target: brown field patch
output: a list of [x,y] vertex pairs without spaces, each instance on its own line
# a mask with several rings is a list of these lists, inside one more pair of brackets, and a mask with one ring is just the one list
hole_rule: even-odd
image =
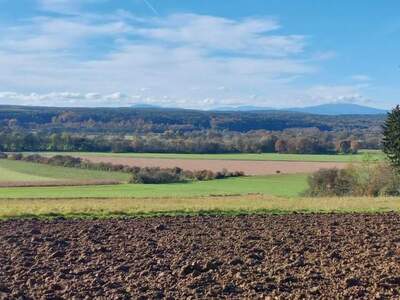
[[0,222],[0,299],[217,299],[314,299],[400,299],[400,214],[389,213],[385,214],[314,214],[304,215],[220,217],[170,217],[121,220],[97,220],[93,221],[65,220],[44,221],[28,220]]
[[269,175],[276,174],[278,171],[283,174],[304,173],[311,173],[323,168],[345,168],[349,163],[331,162],[311,162],[289,161],[251,161],[229,160],[218,160],[172,159],[140,158],[134,158],[90,156],[79,156],[93,162],[97,163],[101,162],[142,167],[155,167],[168,168],[179,167],[185,170],[200,170],[205,169],[217,172],[226,169],[230,171],[240,171],[245,172],[246,175]]

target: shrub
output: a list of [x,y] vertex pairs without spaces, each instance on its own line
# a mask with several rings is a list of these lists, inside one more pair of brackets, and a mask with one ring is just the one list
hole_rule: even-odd
[[0,159],[7,159],[7,154],[3,152],[0,152]]
[[133,173],[129,183],[150,184],[156,184],[184,182],[185,180],[181,173],[173,169],[148,168],[142,168],[138,173]]
[[306,194],[310,196],[343,196],[351,194],[356,182],[356,178],[351,170],[344,169],[340,170],[336,168],[330,169],[322,169],[318,171],[311,175],[308,179],[309,184],[309,188]]
[[7,158],[11,160],[21,160],[23,157],[24,156],[20,153],[15,153],[8,155],[8,157]]
[[386,163],[365,163],[361,165],[354,168],[354,171],[357,176],[357,185],[355,188],[354,195],[366,196],[370,196],[375,197],[381,195],[389,195],[393,196],[395,195],[399,195],[400,183],[400,175],[391,166]]
[[365,164],[356,166],[351,166],[346,169],[322,169],[316,172],[309,177],[309,188],[305,194],[309,196],[367,196],[371,197],[382,196],[400,196],[400,175],[390,166],[386,163]]

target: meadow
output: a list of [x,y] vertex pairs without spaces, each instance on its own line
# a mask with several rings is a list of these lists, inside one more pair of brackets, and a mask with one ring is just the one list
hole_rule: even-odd
[[353,212],[366,213],[400,211],[400,200],[396,198],[369,198],[365,197],[355,198],[287,198],[256,195],[246,196],[216,197],[176,198],[118,199],[1,199],[0,204],[0,219],[23,218],[37,217],[44,218],[64,217],[69,218],[98,218],[155,216],[162,215],[166,216],[189,215],[234,215],[267,213],[268,214],[280,214],[297,212],[302,213],[330,213],[334,212],[349,213]]
[[[292,161],[315,162],[337,162],[352,163],[361,162],[367,159],[374,161],[384,160],[385,156],[380,150],[362,150],[357,154],[349,154],[345,155],[339,154],[291,154],[269,153],[262,153],[258,154],[254,153],[215,154],[186,154],[164,153],[116,153],[94,152],[63,152],[62,155],[81,156],[90,157],[88,156],[101,157],[114,157],[137,158],[171,159],[205,160],[239,160],[262,161]],[[60,154],[59,152],[38,152],[42,155],[52,155]]]
[[[113,185],[35,187],[8,187],[0,188],[0,218],[39,217],[92,217],[90,218],[121,216],[183,215],[210,214],[225,214],[230,215],[256,213],[321,212],[383,212],[400,210],[400,200],[395,198],[302,198],[302,194],[307,188],[307,174],[279,174],[263,176],[249,176],[216,180],[169,184],[128,184],[129,174],[117,172],[108,172],[51,166],[14,160],[0,160],[0,181],[47,181],[109,179],[119,180],[123,184]],[[366,156],[378,160],[382,159],[382,152],[369,152],[355,155],[310,155],[254,154],[193,155],[177,154],[141,154],[79,153],[85,156],[166,158],[196,159],[298,161],[320,161],[324,162],[357,160],[362,161]],[[75,155],[78,153],[62,153]]]
[[148,198],[167,198],[188,197],[218,195],[234,195],[259,194],[287,197],[293,197],[297,196],[307,188],[306,174],[291,174],[289,175],[253,176],[223,179],[219,180],[203,181],[169,184],[123,184],[117,185],[83,186],[49,187],[34,187],[0,188],[0,198]]
[[[35,163],[2,159],[0,159],[0,181],[14,182],[27,181],[51,181],[74,180],[117,180],[123,182],[127,182],[129,179],[129,174],[117,172],[110,172],[91,170],[53,166]],[[0,190],[0,198],[3,194],[3,190]]]

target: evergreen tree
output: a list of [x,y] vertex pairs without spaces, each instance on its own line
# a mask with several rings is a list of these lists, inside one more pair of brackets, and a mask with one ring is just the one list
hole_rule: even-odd
[[400,105],[397,105],[390,113],[389,111],[387,118],[383,127],[383,150],[389,159],[392,165],[397,168],[400,168]]

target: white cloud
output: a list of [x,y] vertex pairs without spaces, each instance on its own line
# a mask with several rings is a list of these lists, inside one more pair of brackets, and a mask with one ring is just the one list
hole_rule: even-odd
[[318,103],[367,103],[371,101],[365,97],[361,91],[366,87],[362,85],[320,85],[309,88],[306,92],[307,97],[315,104]]
[[351,79],[355,81],[362,82],[367,82],[372,80],[372,78],[370,76],[362,74],[359,74],[351,76]]
[[130,27],[122,21],[110,21],[101,23],[95,22],[89,22],[79,17],[60,18],[40,17],[32,20],[26,25],[0,29],[0,49],[11,52],[29,52],[36,53],[39,51],[46,53],[53,51],[67,50],[77,48],[89,43],[88,39],[99,38],[105,38],[110,37],[114,39],[118,38],[130,32]]
[[110,1],[108,0],[37,0],[37,2],[40,8],[45,11],[49,11],[59,13],[71,14],[75,13],[79,13],[80,10],[82,6],[88,3],[103,2]]
[[[140,102],[141,97],[129,96],[120,92],[116,92],[111,94],[87,93],[69,92],[54,92],[41,94],[35,93],[30,93],[0,92],[0,104],[29,105],[45,105],[66,106],[70,105],[77,106],[96,106],[100,105],[109,106],[128,106],[136,102]],[[149,100],[144,98],[145,102]]]
[[173,15],[156,23],[154,27],[140,29],[138,32],[144,36],[154,39],[161,40],[167,43],[180,43],[201,48],[216,50],[244,51],[248,54],[270,55],[281,56],[301,52],[305,45],[305,37],[301,35],[276,35],[270,33],[276,30],[280,27],[276,21],[271,19],[258,19],[256,18],[238,21],[212,16],[188,14],[183,14],[179,15]]
[[[53,17],[35,17],[18,26],[0,28],[0,88],[16,92],[0,94],[1,103],[46,105],[109,106],[122,106],[137,102],[197,108],[206,108],[214,105],[249,104],[270,106],[283,105],[290,106],[294,99],[304,101],[322,96],[326,101],[350,94],[339,87],[309,89],[292,85],[295,81],[318,71],[317,61],[330,58],[327,56],[317,58],[312,54],[307,53],[307,37],[300,34],[279,34],[280,25],[277,20],[269,18],[252,18],[236,20],[212,16],[189,14],[177,14],[163,18],[140,19],[127,12],[121,11],[115,14],[101,15],[73,15]],[[60,9],[65,5],[77,7],[86,1],[60,1],[41,0],[42,9]]]

